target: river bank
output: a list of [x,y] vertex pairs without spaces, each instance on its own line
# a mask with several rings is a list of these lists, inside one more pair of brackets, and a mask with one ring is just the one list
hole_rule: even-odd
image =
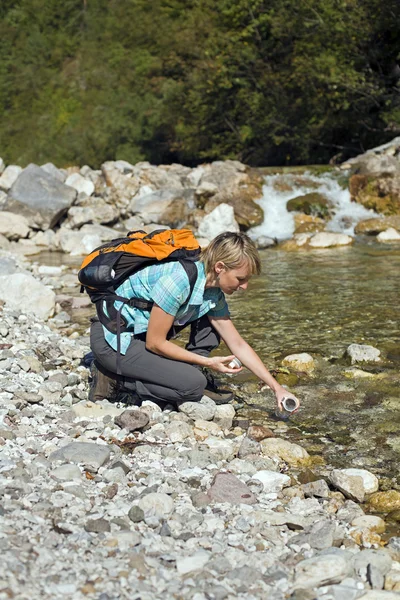
[[[17,186],[21,171],[2,173],[2,194],[0,277],[1,316],[0,331],[0,471],[3,569],[0,581],[0,598],[92,598],[98,600],[168,598],[202,600],[216,599],[371,600],[397,598],[400,591],[400,540],[397,529],[400,506],[400,483],[397,478],[398,334],[395,329],[397,298],[392,275],[398,273],[397,245],[342,233],[324,232],[318,246],[315,229],[296,233],[290,248],[260,233],[258,245],[271,247],[262,253],[265,278],[256,280],[250,297],[233,299],[231,308],[237,323],[281,381],[302,397],[304,409],[287,424],[273,417],[273,398],[248,376],[230,381],[238,393],[234,404],[218,407],[209,399],[163,410],[147,402],[139,409],[104,403],[88,404],[88,371],[80,362],[89,348],[87,320],[93,310],[87,298],[79,295],[75,272],[84,252],[128,229],[180,225],[184,219],[208,240],[221,228],[253,228],[261,224],[258,205],[263,182],[234,160],[194,169],[176,166],[129,165],[120,160],[97,171],[85,167],[62,171],[48,165],[44,171],[64,184],[39,209],[32,210],[46,178],[39,167],[27,170]],[[321,217],[302,213],[300,228],[321,227]],[[387,223],[382,216],[379,227],[386,231]],[[385,447],[392,441],[390,458]],[[24,200],[26,213],[18,214]]]

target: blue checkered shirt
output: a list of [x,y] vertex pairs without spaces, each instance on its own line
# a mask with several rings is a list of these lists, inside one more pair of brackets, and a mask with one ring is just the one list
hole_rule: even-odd
[[[116,293],[125,298],[139,298],[154,302],[167,313],[174,316],[174,325],[182,325],[195,320],[206,314],[217,317],[229,316],[229,311],[223,292],[218,288],[205,288],[206,276],[203,263],[199,261],[195,263],[198,271],[198,275],[192,293],[189,299],[190,286],[187,273],[180,263],[175,261],[148,266],[135,273],[127,279],[117,288]],[[130,331],[121,332],[121,354],[125,354],[133,336],[147,331],[150,316],[150,312],[124,304],[121,313]],[[113,349],[117,351],[117,335],[110,332],[103,326],[106,341]],[[114,306],[118,310],[122,303],[116,300]]]

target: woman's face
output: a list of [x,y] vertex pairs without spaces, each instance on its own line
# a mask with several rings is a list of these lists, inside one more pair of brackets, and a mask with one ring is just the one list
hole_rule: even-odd
[[247,288],[250,277],[250,270],[247,261],[245,261],[237,268],[231,269],[227,269],[223,262],[219,262],[214,266],[218,277],[218,283],[221,290],[226,294],[230,295],[239,290],[244,290]]

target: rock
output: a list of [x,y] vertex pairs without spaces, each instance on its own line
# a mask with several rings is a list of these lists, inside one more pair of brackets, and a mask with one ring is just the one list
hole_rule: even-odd
[[182,402],[178,404],[178,411],[182,412],[192,419],[197,420],[211,421],[214,417],[216,412],[216,404],[206,396],[203,396],[200,402]]
[[311,355],[304,353],[294,354],[286,356],[282,361],[282,365],[289,367],[297,371],[303,371],[310,374],[314,371],[315,367],[315,362]]
[[362,600],[399,600],[399,594],[395,592],[389,592],[381,590],[382,591],[374,590],[367,590],[363,596],[362,595]]
[[322,232],[313,235],[309,241],[309,246],[312,248],[324,248],[349,245],[353,243],[353,238],[348,235],[340,233]]
[[267,438],[274,437],[274,433],[268,428],[264,426],[260,425],[251,425],[247,431],[247,437],[255,441],[259,442]]
[[258,249],[260,249],[260,250],[275,246],[277,242],[277,240],[273,238],[266,236],[261,235],[263,236],[260,236],[255,239],[255,243]]
[[377,240],[380,242],[399,242],[400,240],[400,232],[393,228],[388,228],[388,229],[382,232],[377,235]]
[[357,224],[355,228],[355,234],[370,234],[375,235],[385,231],[388,229],[393,228],[400,231],[400,215],[391,215],[391,216],[368,219],[362,221]]
[[336,528],[334,523],[326,520],[320,520],[315,523],[304,532],[291,539],[292,544],[300,545],[308,543],[313,549],[320,550],[331,548],[334,542],[334,537]]
[[221,233],[226,231],[239,232],[239,226],[234,217],[234,211],[232,206],[222,203],[213,210],[212,212],[205,216],[200,225],[197,232],[199,236],[211,240]]
[[72,464],[66,464],[55,468],[51,472],[52,477],[58,480],[63,481],[70,481],[74,479],[81,479],[82,475],[80,468],[76,465]]
[[399,194],[400,188],[400,178],[399,174],[390,177],[384,176],[372,177],[365,174],[355,174],[350,178],[349,185],[351,200],[362,205],[367,209],[371,209],[378,213],[389,216],[399,214],[400,206]]
[[217,423],[213,422],[200,420],[196,420],[194,425],[194,429],[192,430],[189,425],[180,423],[178,426],[181,428],[182,425],[186,425],[190,429],[190,433],[193,434],[198,441],[202,441],[206,440],[209,436],[222,436],[222,429]]
[[252,504],[256,503],[256,498],[247,485],[246,485],[233,474],[223,472],[216,475],[211,486],[207,492],[207,496],[214,502],[225,502],[233,504]]
[[144,520],[145,516],[144,510],[135,504],[134,506],[132,506],[128,513],[128,516],[131,521],[136,523]]
[[364,481],[362,475],[356,474],[348,473],[349,469],[339,470],[341,469],[336,469],[331,472],[329,477],[331,484],[340,491],[348,498],[361,503],[364,501],[365,493]]
[[149,418],[147,414],[143,411],[139,410],[126,410],[114,418],[114,423],[120,427],[120,428],[128,430],[130,432],[142,429],[149,423]]
[[156,223],[173,227],[180,227],[189,220],[195,206],[194,195],[193,190],[173,190],[165,189],[156,191],[143,195],[134,197],[129,208],[132,213],[136,213],[145,224]]
[[378,492],[374,493],[369,499],[368,503],[368,507],[374,512],[383,513],[388,513],[394,510],[400,509],[400,492],[396,490],[388,490],[390,491]]
[[238,452],[238,456],[242,459],[249,455],[260,454],[261,450],[261,446],[260,443],[254,440],[247,436],[246,435],[243,439]]
[[140,499],[138,505],[143,511],[145,518],[154,517],[161,519],[167,518],[174,510],[174,502],[171,497],[164,493],[157,493],[154,492],[147,494]]
[[183,576],[196,571],[202,570],[209,560],[210,556],[209,552],[202,551],[198,551],[197,553],[191,556],[179,558],[176,561],[176,567],[178,574]]
[[393,561],[400,562],[400,537],[391,537],[386,547],[386,549],[390,555]]
[[48,174],[62,182],[65,182],[67,175],[67,173],[65,169],[58,169],[54,164],[50,163],[46,163],[46,164],[40,166],[41,169],[48,173]]
[[220,460],[231,460],[238,451],[237,445],[229,439],[222,439],[210,436],[204,440],[204,445],[209,451],[212,458],[214,462]]
[[94,418],[102,418],[108,415],[114,417],[118,415],[125,410],[122,408],[118,408],[116,405],[105,400],[94,403],[94,402],[83,400],[85,401],[78,402],[71,407],[71,409],[76,416]]
[[100,518],[98,519],[89,519],[86,523],[84,527],[85,531],[95,533],[99,533],[110,532],[111,529],[110,524],[106,519]]
[[367,515],[362,515],[364,516],[357,517],[350,523],[354,527],[364,529],[368,529],[371,531],[378,533],[382,533],[385,531],[386,527],[385,521],[381,518],[377,516]]
[[22,312],[35,315],[39,318],[45,320],[49,318],[53,315],[55,308],[55,293],[49,288],[42,284],[29,274],[19,273],[6,276],[0,276],[0,299],[13,308]]
[[391,590],[399,592],[400,590],[400,571],[394,569],[389,571],[386,575],[384,585],[384,589],[389,591]]
[[82,442],[72,442],[53,452],[48,459],[53,462],[58,460],[63,461],[69,461],[76,464],[82,464],[96,471],[110,459],[110,451],[107,446],[94,443]]
[[293,198],[287,202],[286,208],[287,207],[288,212],[295,211],[321,218],[326,218],[330,215],[332,208],[330,201],[324,196],[318,192],[311,192],[304,195]]
[[346,354],[351,359],[351,363],[354,364],[360,362],[376,362],[380,361],[380,351],[372,346],[368,345],[351,344],[347,347]]
[[294,215],[295,227],[295,234],[306,233],[316,233],[320,232],[324,230],[326,225],[324,219],[302,213]]
[[252,479],[256,479],[262,482],[264,486],[264,491],[269,492],[280,492],[282,489],[290,484],[290,477],[287,475],[279,473],[272,471],[265,470],[261,470],[256,472],[252,477]]
[[303,490],[305,497],[312,497],[329,498],[330,491],[326,481],[321,479],[316,481],[310,482],[302,485],[301,488]]
[[36,165],[31,164],[24,169],[10,189],[5,209],[13,213],[21,214],[27,218],[30,226],[35,228],[44,229],[50,229],[57,225],[73,203],[76,197],[76,191],[53,177]]
[[14,165],[8,165],[2,173],[0,177],[0,189],[3,190],[8,191],[12,186],[15,182],[22,171],[22,167]]
[[327,554],[300,561],[295,568],[295,574],[293,588],[295,589],[320,587],[334,583],[340,583],[351,571],[350,566],[346,558],[341,555],[331,554]]
[[306,450],[300,446],[289,442],[280,438],[268,438],[270,439],[265,439],[260,442],[261,446],[262,454],[269,457],[277,457],[284,461],[291,466],[306,466],[310,463],[310,458]]
[[358,574],[362,575],[369,565],[376,567],[383,576],[392,568],[392,559],[387,551],[382,549],[380,550],[366,549],[354,555],[353,560],[354,569]]
[[235,417],[235,410],[232,405],[228,404],[223,405],[217,405],[215,413],[213,420],[222,430],[229,429],[232,427],[233,418]]
[[70,175],[65,181],[65,185],[69,186],[76,190],[78,194],[83,193],[88,196],[92,195],[95,189],[93,182],[83,177],[78,173],[74,173]]
[[21,238],[25,238],[29,235],[30,230],[27,219],[21,215],[18,215],[11,212],[4,211],[0,211],[0,234],[4,235],[7,239],[12,240],[18,240]]

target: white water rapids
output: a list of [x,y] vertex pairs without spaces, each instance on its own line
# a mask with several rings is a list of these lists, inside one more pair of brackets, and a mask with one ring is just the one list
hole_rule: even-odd
[[291,238],[295,230],[294,213],[287,211],[286,205],[289,200],[312,192],[316,192],[323,195],[333,206],[333,216],[326,226],[326,231],[346,233],[353,236],[355,225],[360,221],[377,216],[375,212],[367,209],[361,205],[351,201],[349,190],[342,187],[334,173],[325,173],[321,175],[314,175],[308,171],[300,175],[295,173],[278,174],[265,176],[265,182],[263,188],[263,197],[257,201],[264,211],[264,221],[262,225],[252,228],[249,233],[254,240],[262,236],[266,236],[280,240]]

